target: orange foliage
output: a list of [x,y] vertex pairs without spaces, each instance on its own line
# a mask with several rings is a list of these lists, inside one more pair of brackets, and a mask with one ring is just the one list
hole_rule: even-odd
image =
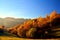
[[[11,31],[12,33],[17,32],[17,35],[21,37],[30,37],[31,36],[31,32],[33,31],[33,32],[36,32],[32,30],[34,28],[37,28],[33,30],[37,30],[38,32],[37,33],[40,33],[43,32],[44,33],[45,30],[44,29],[46,29],[46,30],[52,26],[50,26],[50,23],[54,24],[54,23],[52,23],[53,20],[55,22],[54,19],[59,18],[60,19],[60,14],[57,14],[56,11],[53,11],[50,15],[50,16],[46,15],[46,18],[42,18],[42,17],[36,18],[36,19],[32,19],[25,22],[24,22],[24,24],[12,28],[10,30],[13,30]],[[45,33],[48,33],[48,32],[45,32]],[[38,30],[38,29],[40,29]],[[34,36],[32,35],[32,36]],[[32,29],[31,29],[32,28]],[[37,29],[38,28],[38,29]],[[31,31],[31,32],[30,32]],[[30,33],[29,32],[30,32]],[[36,34],[37,35],[37,34]]]
[[4,26],[0,26],[0,29],[4,29],[5,27]]

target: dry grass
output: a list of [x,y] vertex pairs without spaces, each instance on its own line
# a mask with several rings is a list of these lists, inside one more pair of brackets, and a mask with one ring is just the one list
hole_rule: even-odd
[[0,36],[0,40],[24,40],[24,38],[20,38],[9,36],[11,37],[5,36]]
[[0,36],[0,40],[60,40],[60,39],[31,39],[21,38],[13,37],[9,36],[11,37],[5,36]]

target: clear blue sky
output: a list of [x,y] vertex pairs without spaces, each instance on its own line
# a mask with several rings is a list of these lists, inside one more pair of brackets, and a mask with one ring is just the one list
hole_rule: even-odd
[[10,17],[23,18],[35,18],[39,16],[45,17],[46,13],[47,14],[49,15],[53,10],[56,10],[59,14],[60,12],[60,0],[0,0],[0,17]]

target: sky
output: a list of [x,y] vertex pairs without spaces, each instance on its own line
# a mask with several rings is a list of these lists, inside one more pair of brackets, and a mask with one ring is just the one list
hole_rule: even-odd
[[47,13],[48,15],[54,10],[56,10],[58,14],[59,12],[60,14],[60,0],[0,0],[0,17],[4,18],[5,17],[9,17],[22,18],[35,18],[40,16],[45,17]]

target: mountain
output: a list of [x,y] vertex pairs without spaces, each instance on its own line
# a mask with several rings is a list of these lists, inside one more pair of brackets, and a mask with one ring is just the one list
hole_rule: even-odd
[[0,18],[0,25],[3,26],[8,27],[12,27],[18,24],[21,24],[28,20],[29,19],[17,18],[5,17],[7,18]]

